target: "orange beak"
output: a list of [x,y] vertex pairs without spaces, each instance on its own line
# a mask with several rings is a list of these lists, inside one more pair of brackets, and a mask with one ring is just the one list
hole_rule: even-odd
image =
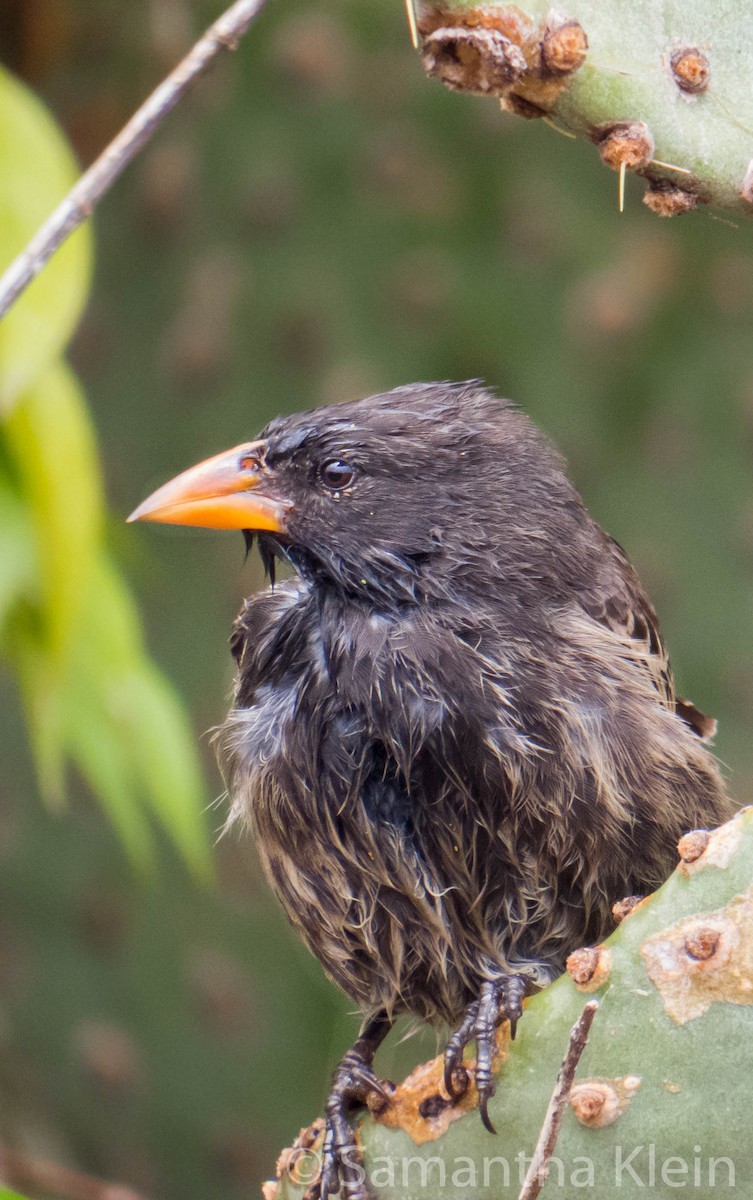
[[154,492],[128,517],[128,521],[147,520],[156,522],[219,529],[284,532],[284,518],[292,505],[288,502],[275,499],[260,489],[270,476],[264,465],[266,446],[262,441],[244,444],[206,460],[184,472]]

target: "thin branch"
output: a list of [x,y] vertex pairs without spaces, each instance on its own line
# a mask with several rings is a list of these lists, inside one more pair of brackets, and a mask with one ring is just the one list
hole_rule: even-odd
[[598,1007],[598,1001],[592,1000],[586,1004],[578,1020],[571,1030],[567,1048],[544,1119],[532,1160],[526,1175],[518,1200],[537,1200],[548,1176],[550,1163],[555,1147],[566,1105],[578,1064],[588,1039],[591,1026]]
[[405,0],[406,6],[406,10],[412,44],[415,49],[419,49],[419,36],[417,26],[415,7],[415,0]]
[[187,55],[149,97],[115,138],[80,179],[0,279],[0,318],[2,318],[55,252],[78,226],[90,216],[97,204],[190,88],[208,69],[221,52],[233,50],[263,6],[265,0],[237,0],[206,32]]
[[30,1158],[18,1151],[0,1145],[0,1177],[2,1183],[14,1188],[51,1193],[65,1200],[145,1200],[142,1195],[124,1185],[99,1179],[58,1164]]

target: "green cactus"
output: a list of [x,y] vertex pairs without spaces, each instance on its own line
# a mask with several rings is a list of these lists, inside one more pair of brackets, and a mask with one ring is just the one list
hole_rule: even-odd
[[[442,1098],[440,1059],[419,1068],[398,1088],[390,1110],[361,1121],[359,1132],[370,1189],[381,1200],[409,1200],[418,1195],[435,1200],[517,1197],[540,1131],[571,1027],[590,998],[600,1005],[572,1087],[543,1195],[575,1200],[585,1196],[670,1197],[680,1188],[693,1196],[749,1195],[753,1186],[753,1154],[749,1134],[753,1117],[748,1038],[753,1036],[753,808],[747,808],[713,834],[693,833],[680,842],[680,865],[660,891],[636,905],[605,945],[571,955],[567,974],[528,1002],[515,1042],[510,1044],[505,1025],[500,1031],[498,1088],[489,1110],[498,1134],[492,1137],[481,1125],[471,1092],[455,1107]],[[281,1156],[279,1185],[265,1185],[265,1200],[299,1200],[315,1164],[320,1135],[316,1126],[294,1152]]]
[[595,143],[605,163],[614,169],[634,171],[649,180],[644,202],[660,216],[677,215],[704,203],[753,216],[753,92],[746,66],[748,48],[753,44],[753,6],[743,0],[695,0],[686,4],[667,4],[662,0],[568,0],[566,7],[553,9],[548,0],[522,0],[521,5],[467,0],[407,0],[413,33],[428,73],[441,79],[450,89],[498,96],[503,108],[526,117],[555,118],[558,125]]

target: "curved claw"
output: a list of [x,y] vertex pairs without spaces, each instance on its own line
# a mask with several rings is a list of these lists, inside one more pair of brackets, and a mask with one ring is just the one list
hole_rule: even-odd
[[497,1131],[490,1118],[488,1112],[488,1104],[489,1100],[493,1094],[493,1090],[483,1094],[479,1093],[479,1114],[483,1125],[491,1134],[495,1135]]
[[475,1025],[477,1052],[475,1080],[479,1098],[479,1109],[482,1122],[489,1131],[495,1133],[494,1128],[488,1115],[488,1103],[496,1090],[493,1069],[493,1062],[495,1046],[495,1032],[499,1021],[500,999],[500,984],[495,981],[486,981],[482,984]]
[[463,1093],[458,1091],[457,1080],[463,1069],[463,1051],[470,1041],[475,1040],[477,1051],[475,1076],[480,1118],[485,1128],[492,1133],[496,1132],[488,1113],[488,1104],[495,1092],[496,1084],[493,1069],[497,1026],[505,1019],[510,1022],[511,1038],[515,1036],[517,1022],[522,1014],[522,1002],[530,982],[522,975],[505,975],[483,982],[478,999],[470,1004],[460,1025],[448,1042],[444,1062],[444,1083],[448,1096],[453,1100],[458,1100]]
[[443,1079],[445,1089],[449,1098],[454,1101],[460,1099],[460,1094],[455,1085],[454,1077],[458,1069],[460,1061],[460,1052],[454,1048],[450,1050],[449,1045],[445,1052]]
[[[467,1044],[473,1038],[479,1004],[477,1000],[470,1005],[461,1024],[449,1040],[445,1051],[444,1062],[444,1085],[450,1100],[459,1100],[468,1086],[468,1077],[462,1065],[463,1052]],[[465,1087],[460,1091],[456,1085],[455,1079],[460,1076],[461,1072],[465,1082]]]

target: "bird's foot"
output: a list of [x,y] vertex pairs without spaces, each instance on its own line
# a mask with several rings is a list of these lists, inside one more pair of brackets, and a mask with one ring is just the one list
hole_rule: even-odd
[[368,1200],[369,1194],[354,1131],[348,1118],[357,1107],[365,1105],[373,1111],[382,1111],[389,1103],[394,1086],[378,1078],[369,1064],[352,1050],[342,1060],[335,1072],[331,1091],[326,1104],[325,1134],[321,1154],[321,1172],[318,1181],[307,1191],[305,1200],[327,1200],[328,1196],[340,1192],[346,1200]]
[[488,1103],[495,1091],[493,1064],[496,1042],[496,1030],[503,1020],[509,1020],[511,1037],[515,1036],[517,1022],[522,1014],[522,1002],[531,982],[524,976],[511,974],[496,979],[485,981],[481,986],[478,1000],[470,1004],[460,1025],[448,1042],[444,1062],[444,1082],[448,1095],[453,1099],[459,1098],[466,1091],[469,1081],[468,1073],[463,1065],[463,1051],[471,1041],[475,1041],[477,1053],[474,1077],[479,1099],[479,1112],[484,1126],[492,1133],[496,1132],[488,1115]]
[[348,1119],[356,1108],[366,1105],[372,1112],[381,1112],[389,1103],[394,1090],[394,1085],[377,1077],[371,1065],[375,1047],[368,1033],[361,1037],[352,1050],[345,1055],[335,1071],[331,1089],[326,1105],[325,1133],[321,1153],[321,1170],[318,1180],[307,1190],[304,1200],[325,1200],[334,1193],[341,1193],[343,1200],[369,1200],[366,1178],[354,1132]]

